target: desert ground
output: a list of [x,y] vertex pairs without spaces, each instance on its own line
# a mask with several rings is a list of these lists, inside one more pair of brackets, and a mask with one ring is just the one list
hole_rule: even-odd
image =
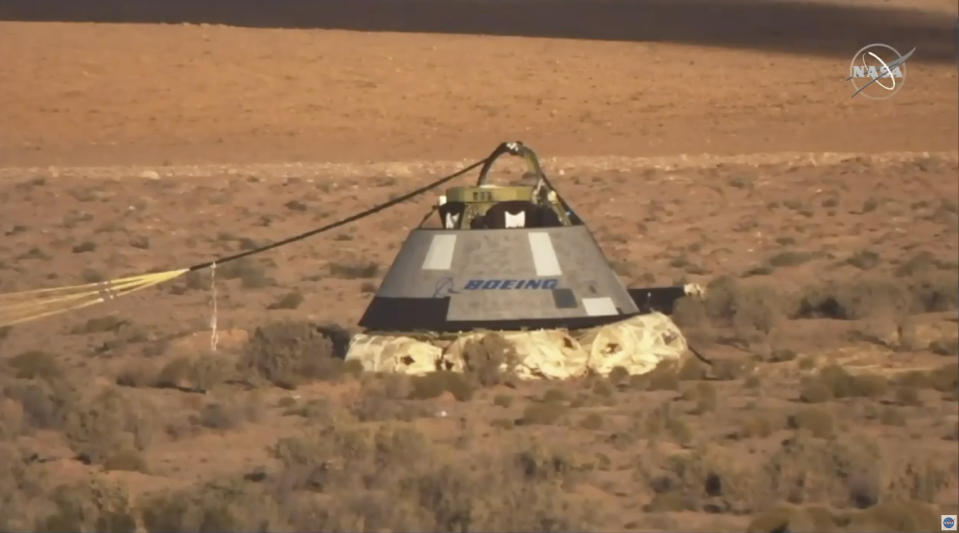
[[[486,156],[500,141],[520,139],[537,151],[553,182],[587,223],[621,279],[631,287],[693,282],[707,286],[706,298],[681,300],[672,317],[711,365],[692,358],[639,377],[620,372],[571,380],[524,382],[492,370],[413,377],[364,373],[340,360],[344,335],[352,331],[407,232],[426,214],[438,190],[348,226],[210,271],[200,271],[99,306],[0,329],[0,531],[590,530],[617,531],[939,531],[940,514],[959,513],[959,104],[955,3],[936,0],[872,2],[701,1],[489,2],[371,1],[367,12],[340,1],[317,6],[281,1],[265,14],[248,2],[101,3],[97,12],[73,3],[13,2],[0,6],[0,293],[83,283],[194,265],[312,229],[407,192]],[[876,41],[915,51],[903,90],[887,100],[853,98],[845,74],[854,51]],[[511,181],[525,170],[515,160],[495,166],[493,180]],[[492,342],[475,347],[494,363],[503,357]],[[214,287],[218,346],[210,349]]]

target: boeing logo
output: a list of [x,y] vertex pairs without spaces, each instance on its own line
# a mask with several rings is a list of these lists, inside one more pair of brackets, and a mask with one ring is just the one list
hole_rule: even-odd
[[549,290],[556,289],[559,282],[559,278],[547,278],[545,279],[471,279],[467,281],[464,290],[492,290],[496,289],[505,290],[511,290],[538,289]]
[[445,298],[466,291],[505,290],[552,290],[558,288],[559,278],[521,279],[469,279],[461,290],[455,289],[456,283],[452,277],[444,277],[437,282],[433,294],[433,298]]

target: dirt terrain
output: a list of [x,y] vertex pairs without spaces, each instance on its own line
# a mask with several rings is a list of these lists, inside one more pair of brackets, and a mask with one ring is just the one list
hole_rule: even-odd
[[[693,360],[646,376],[592,376],[567,382],[518,382],[492,371],[413,378],[364,374],[336,359],[342,328],[351,332],[408,229],[415,227],[435,197],[426,196],[327,234],[94,307],[0,330],[0,530],[581,530],[938,531],[939,515],[959,511],[959,142],[954,3],[904,2],[715,2],[737,18],[680,23],[669,3],[609,1],[584,16],[582,25],[567,10],[560,22],[503,22],[501,31],[480,31],[492,24],[482,2],[448,2],[422,23],[389,18],[383,1],[364,26],[343,6],[325,13],[297,13],[281,1],[269,23],[251,24],[249,5],[225,19],[220,11],[183,17],[135,3],[115,18],[101,13],[88,20],[60,4],[48,12],[15,3],[0,7],[0,294],[190,266],[319,226],[383,201],[482,158],[501,140],[522,139],[540,154],[550,178],[584,218],[624,282],[633,287],[688,282],[708,285],[707,299],[682,301],[674,316],[710,366]],[[883,40],[903,51],[917,45],[906,86],[890,100],[851,99],[844,77],[851,56],[863,44]],[[473,24],[441,26],[450,5],[476,10]],[[213,287],[216,289],[218,350],[210,351]],[[504,161],[494,179],[512,180],[524,169]],[[825,31],[864,22],[816,40],[812,19]],[[638,28],[617,21],[628,7]]]

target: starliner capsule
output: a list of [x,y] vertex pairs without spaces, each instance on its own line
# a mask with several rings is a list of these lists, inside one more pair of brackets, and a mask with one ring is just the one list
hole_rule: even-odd
[[[635,317],[655,318],[664,327],[652,328],[666,336],[656,341],[661,351],[685,351],[685,341],[667,316],[676,300],[699,289],[689,286],[629,289],[619,280],[588,228],[547,179],[534,152],[519,142],[501,144],[482,168],[476,185],[449,188],[420,226],[410,232],[359,323],[367,332],[354,338],[348,358],[359,359],[367,370],[401,370],[416,373],[443,367],[460,367],[470,364],[429,339],[448,333],[494,330],[508,336],[512,332],[552,330],[568,337],[559,344],[582,343],[571,332],[591,331],[599,327],[626,322]],[[534,183],[495,186],[486,181],[492,163],[503,153],[525,157]],[[638,340],[651,331],[628,333]],[[587,371],[589,353],[579,370]]]

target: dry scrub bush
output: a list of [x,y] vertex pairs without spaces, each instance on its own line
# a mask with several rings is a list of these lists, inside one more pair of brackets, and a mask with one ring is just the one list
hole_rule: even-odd
[[154,365],[150,361],[134,360],[126,363],[119,371],[116,375],[114,381],[116,385],[127,387],[151,387],[157,385],[157,372]]
[[940,494],[944,491],[955,493],[956,485],[954,462],[952,468],[943,465],[943,461],[933,458],[910,458],[901,463],[897,464],[884,490],[884,495],[891,498],[912,500],[933,503],[937,501]]
[[693,403],[694,407],[690,414],[700,415],[716,410],[717,404],[717,395],[715,387],[711,382],[699,382],[693,387],[686,389],[683,393],[682,398]]
[[558,423],[568,410],[566,406],[558,402],[532,402],[526,406],[520,419],[516,421],[516,425],[550,425]]
[[824,439],[815,438],[798,431],[790,438],[783,441],[779,449],[770,455],[754,475],[756,506],[760,508],[779,501],[787,501],[794,504],[807,503],[823,503],[841,507],[852,505],[862,505],[881,496],[878,465],[882,464],[878,448],[870,440],[858,438]]
[[906,420],[904,415],[897,409],[890,407],[885,407],[879,415],[879,421],[881,424],[889,426],[902,427],[906,425]]
[[131,449],[121,449],[121,450],[107,457],[103,465],[105,470],[110,471],[133,471],[145,473],[148,471],[146,460],[144,456],[138,451]]
[[879,265],[881,261],[879,254],[870,250],[862,250],[855,253],[846,260],[847,263],[862,270],[870,270]]
[[338,278],[348,279],[367,278],[374,278],[379,274],[380,268],[377,263],[370,261],[344,261],[342,262],[333,262],[329,264],[329,270],[331,275]]
[[438,371],[419,376],[414,376],[411,381],[412,389],[409,395],[409,399],[429,399],[438,397],[447,391],[459,401],[467,401],[471,399],[474,391],[472,385],[466,377],[461,373],[449,371]]
[[894,272],[895,276],[910,278],[923,277],[931,274],[935,274],[940,270],[947,270],[954,269],[955,265],[938,260],[933,254],[927,251],[920,251],[899,265]]
[[[558,388],[550,388],[543,393],[540,400],[545,403],[555,403],[562,404],[568,402],[568,398],[565,392]],[[594,386],[594,391],[596,386],[603,382],[597,382]]]
[[31,350],[22,353],[8,360],[7,365],[14,370],[14,375],[19,378],[28,379],[38,379],[51,380],[60,376],[62,372],[57,361],[56,356],[47,352],[36,350]]
[[655,409],[648,413],[643,422],[642,429],[639,433],[649,438],[653,438],[664,434],[680,444],[685,445],[691,441],[692,437],[691,431],[680,415],[673,412],[670,402],[664,402]]
[[922,404],[918,391],[915,387],[901,386],[896,389],[895,397],[898,404],[905,406],[917,406]]
[[122,327],[131,323],[127,320],[118,318],[114,316],[104,316],[89,319],[82,325],[74,327],[71,331],[72,334],[86,334],[108,332],[116,332]]
[[678,378],[683,381],[692,381],[705,379],[709,370],[706,364],[694,358],[687,358],[682,364],[678,372]]
[[61,532],[65,531],[82,532],[126,533],[136,531],[136,519],[124,489],[96,480],[58,486],[50,496],[56,510],[37,525],[36,531],[45,532]]
[[604,424],[604,419],[601,414],[595,413],[591,413],[582,419],[580,423],[580,427],[589,430],[598,430],[602,428]]
[[851,374],[839,365],[832,364],[821,369],[816,375],[807,377],[802,380],[800,399],[805,402],[812,403],[817,403],[839,398],[854,397],[875,397],[883,395],[889,386],[886,379],[880,375],[866,374],[857,375]]
[[934,312],[955,309],[959,303],[959,295],[955,289],[959,284],[959,274],[955,272],[941,272],[935,271],[911,276],[906,279],[872,277],[844,283],[834,282],[806,288],[800,299],[798,310],[794,316],[801,318],[828,318],[853,320],[881,316],[900,318],[913,312]]
[[769,533],[790,531],[798,533],[813,532],[826,533],[837,531],[839,527],[848,522],[846,517],[835,513],[825,506],[810,506],[806,507],[782,504],[764,510],[753,517],[746,529],[747,533]]
[[645,374],[635,375],[630,377],[630,384],[634,389],[651,391],[666,390],[677,390],[679,386],[679,379],[683,366],[672,360],[663,360],[651,371]]
[[910,279],[909,290],[917,301],[917,306],[920,311],[929,312],[946,311],[956,309],[959,304],[959,293],[957,289],[959,285],[959,271],[954,267],[948,271],[934,273],[923,276],[916,276]]
[[286,309],[296,309],[301,305],[304,299],[303,295],[298,291],[294,291],[285,294],[276,301],[267,307],[269,310]]
[[310,380],[322,379],[327,380],[334,380],[339,378],[342,372],[342,360],[334,357],[334,345],[322,326],[300,321],[281,321],[271,323],[257,328],[245,347],[242,365],[243,369],[263,378],[278,386],[291,389]]
[[8,398],[0,397],[0,442],[13,439],[22,434],[24,427],[24,414],[22,405],[16,401]]
[[[276,282],[267,276],[265,266],[261,262],[248,258],[243,258],[238,260],[229,262],[222,265],[217,265],[216,274],[217,278],[228,280],[240,279],[243,287],[249,289],[262,288],[273,285]],[[210,276],[197,277],[194,283],[200,286],[196,288],[204,288],[209,287],[210,281]]]
[[616,390],[608,379],[598,378],[600,379],[595,379],[592,389],[593,394],[598,398],[598,404],[609,406],[613,406],[617,403],[614,397]]
[[461,531],[486,530],[536,530],[553,531],[581,526],[579,506],[565,506],[562,487],[571,480],[575,468],[565,456],[537,446],[525,447],[514,451],[498,450],[493,454],[475,453],[457,460],[438,455],[427,438],[411,426],[391,424],[375,430],[365,427],[332,427],[279,441],[272,451],[284,466],[272,492],[286,511],[291,526],[319,530],[340,528]]
[[254,421],[260,418],[259,406],[252,401],[241,403],[234,400],[226,402],[214,402],[204,405],[199,414],[197,421],[204,427],[217,430],[225,430],[236,429],[249,420]]
[[955,356],[959,355],[959,337],[955,337],[948,339],[941,339],[933,341],[928,346],[929,350],[938,355],[949,356]]
[[797,316],[803,318],[861,319],[882,314],[900,316],[907,310],[912,309],[912,300],[906,287],[892,280],[882,279],[862,279],[854,282],[842,283],[832,282],[824,285],[807,288],[802,296]]
[[607,378],[611,384],[618,387],[629,380],[630,376],[630,372],[625,367],[621,366],[615,366],[610,372]]
[[237,377],[237,370],[235,361],[226,357],[211,355],[200,355],[193,357],[178,356],[168,362],[155,377],[152,381],[146,378],[142,370],[138,370],[136,366],[130,367],[121,376],[124,382],[119,384],[137,383],[144,382],[159,387],[167,387],[193,391],[208,391],[221,384]]
[[66,418],[64,434],[71,448],[82,460],[93,463],[102,464],[111,459],[116,455],[144,449],[150,444],[153,436],[155,422],[152,417],[153,411],[150,406],[140,404],[114,390],[108,390],[85,402],[81,401],[72,406]]
[[894,499],[881,502],[875,506],[860,512],[851,515],[848,527],[849,531],[897,532],[912,531],[935,531],[940,525],[938,520],[940,513],[935,506],[915,501]]
[[141,497],[137,505],[144,529],[149,533],[188,533],[200,531],[218,532],[229,531],[246,532],[288,530],[288,525],[279,515],[278,507],[274,500],[258,486],[230,479],[216,481],[180,490],[151,493]]
[[681,328],[689,329],[694,333],[714,337],[719,329],[732,329],[736,337],[727,340],[751,342],[764,340],[793,312],[793,302],[789,296],[771,287],[744,285],[732,278],[724,276],[713,280],[707,287],[706,297],[702,301],[685,298],[680,299],[674,312],[674,319]]
[[20,404],[24,415],[23,422],[24,428],[50,429],[61,429],[65,424],[67,415],[79,399],[78,389],[75,384],[65,379],[61,378],[52,380],[17,380],[4,387],[4,395]]
[[787,423],[788,427],[798,430],[805,430],[815,437],[820,438],[827,438],[833,436],[835,431],[833,418],[831,414],[824,410],[813,408],[808,408],[791,415],[787,419]]
[[771,267],[797,266],[807,262],[817,257],[819,255],[813,252],[795,251],[783,251],[769,257],[767,261]]
[[696,511],[713,513],[742,512],[750,495],[749,477],[746,472],[736,467],[737,462],[722,449],[712,446],[700,446],[693,450],[677,453],[664,458],[658,458],[656,453],[639,456],[633,475],[634,479],[648,486],[654,493],[652,498],[644,507],[645,512],[663,512]]
[[928,371],[911,371],[904,373],[896,378],[896,383],[903,386],[932,389],[949,394],[954,399],[959,383],[959,368],[956,364],[950,363]]
[[467,372],[474,376],[481,386],[494,386],[508,381],[517,361],[517,354],[514,346],[498,333],[488,333],[477,339],[468,341],[463,348],[463,357]]
[[770,436],[775,431],[782,428],[781,418],[765,413],[758,412],[750,414],[740,421],[740,426],[731,437],[738,439],[763,438]]
[[35,508],[30,504],[43,495],[45,480],[44,471],[38,467],[29,465],[24,459],[21,452],[10,442],[0,442],[0,531],[31,531],[33,527]]
[[350,411],[357,420],[364,422],[371,421],[396,420],[409,421],[428,414],[432,414],[428,407],[421,405],[417,402],[407,400],[411,394],[413,385],[409,376],[398,374],[370,374],[363,376],[361,394],[350,407]]
[[499,407],[508,408],[512,405],[513,397],[508,395],[502,394],[498,394],[494,397],[493,404]]

